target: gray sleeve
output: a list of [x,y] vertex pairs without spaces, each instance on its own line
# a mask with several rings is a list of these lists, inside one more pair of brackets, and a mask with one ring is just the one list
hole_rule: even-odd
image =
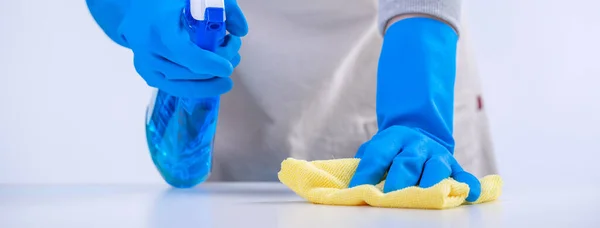
[[459,25],[461,5],[462,0],[379,0],[379,30],[382,34],[386,25],[389,20],[398,15],[413,13],[426,14],[444,20],[454,27],[458,34],[459,31]]

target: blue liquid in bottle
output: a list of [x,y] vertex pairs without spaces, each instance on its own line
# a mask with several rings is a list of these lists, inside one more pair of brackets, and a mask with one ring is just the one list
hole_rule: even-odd
[[157,93],[153,109],[149,109],[148,115],[149,121],[146,126],[146,132],[147,140],[153,162],[166,182],[176,188],[189,188],[203,182],[209,177],[212,166],[212,154],[214,138],[216,131],[217,120],[219,105],[219,98],[189,99],[175,97],[159,90]]
[[[189,188],[205,181],[209,177],[212,167],[212,155],[216,130],[220,97],[212,97],[197,99],[175,97],[163,91],[157,90],[148,108],[146,116],[146,136],[148,145],[153,162],[165,181],[175,188]],[[190,13],[190,6],[189,2],[183,13],[183,21],[188,28],[193,42],[205,50],[214,51],[218,44],[222,43],[225,34],[224,11],[222,7],[206,8],[204,20],[195,20]]]

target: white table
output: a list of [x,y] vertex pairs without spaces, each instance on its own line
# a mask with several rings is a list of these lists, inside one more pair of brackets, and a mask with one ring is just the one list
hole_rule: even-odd
[[55,227],[104,227],[109,228],[124,227],[129,228],[142,227],[165,228],[192,227],[222,227],[226,228],[249,227],[265,228],[272,227],[326,228],[337,227],[351,228],[366,227],[376,228],[383,227],[568,227],[576,228],[585,227],[600,227],[600,185],[588,187],[564,186],[549,188],[540,192],[533,188],[522,187],[518,192],[515,188],[505,188],[504,194],[499,201],[481,205],[468,206],[442,211],[432,210],[388,209],[368,207],[351,207],[316,205],[306,202],[279,183],[207,183],[193,189],[184,190],[172,189],[165,185],[131,186],[120,185],[108,186],[20,186],[0,185],[0,228]]

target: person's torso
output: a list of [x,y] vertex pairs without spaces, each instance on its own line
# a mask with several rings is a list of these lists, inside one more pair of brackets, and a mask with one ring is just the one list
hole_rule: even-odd
[[[234,89],[222,97],[214,154],[213,180],[276,181],[281,160],[289,157],[311,160],[352,157],[360,145],[377,132],[375,107],[376,70],[381,44],[381,36],[376,26],[377,6],[375,0],[335,0],[323,1],[313,0],[299,1],[237,0],[247,17],[250,29],[248,36],[244,37],[241,52],[242,60],[234,74]],[[457,78],[457,91],[461,83]]]

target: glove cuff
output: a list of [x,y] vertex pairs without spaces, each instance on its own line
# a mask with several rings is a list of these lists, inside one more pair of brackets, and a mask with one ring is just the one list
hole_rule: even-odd
[[453,126],[454,88],[456,72],[456,53],[458,36],[452,27],[443,22],[434,19],[424,18],[409,18],[397,22],[390,26],[385,35],[378,67],[376,108],[378,121],[378,126],[380,131],[395,125],[400,125],[419,129],[453,152],[454,140],[452,136]]
[[423,14],[438,18],[447,22],[457,31],[460,31],[459,24],[461,12],[462,0],[404,0],[400,1],[396,0],[379,0],[379,29],[382,34],[389,20],[399,15],[412,14]]

